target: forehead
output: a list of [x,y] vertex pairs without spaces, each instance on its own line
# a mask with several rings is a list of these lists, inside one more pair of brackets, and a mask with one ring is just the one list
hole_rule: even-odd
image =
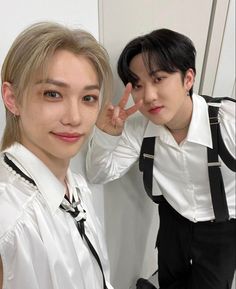
[[135,55],[131,60],[129,64],[130,69],[134,68],[138,66],[144,66],[144,58],[143,54],[139,53],[140,54]]
[[79,55],[66,50],[58,50],[49,58],[39,70],[34,80],[37,82],[44,82],[41,80],[51,78],[64,81],[71,83],[78,84],[82,84],[86,82],[90,82],[94,84],[98,82],[98,74],[96,69],[91,60],[87,57],[83,55]]
[[160,70],[160,65],[158,60],[158,56],[156,55],[145,53],[142,53],[135,55],[130,62],[129,67],[131,71],[135,73],[136,70],[144,70],[148,72],[148,74],[152,75],[152,74],[162,70],[161,68]]
[[161,71],[158,66],[154,63],[151,63],[151,62],[146,55],[142,54],[137,54],[139,55],[134,56],[130,63],[129,67],[130,71],[138,77],[140,78],[142,76],[152,76],[158,72]]

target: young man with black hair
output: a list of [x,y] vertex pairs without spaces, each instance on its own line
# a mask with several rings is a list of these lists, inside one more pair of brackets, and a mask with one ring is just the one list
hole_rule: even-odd
[[[203,97],[192,92],[196,73],[195,66],[196,50],[191,40],[187,37],[174,31],[166,29],[159,29],[143,36],[138,37],[127,44],[120,56],[118,63],[118,72],[121,79],[126,86],[124,94],[117,106],[109,105],[105,111],[101,114],[96,124],[97,128],[90,144],[87,159],[87,172],[89,180],[94,183],[105,183],[120,177],[125,174],[136,161],[140,160],[140,169],[145,172],[144,185],[150,197],[159,204],[160,226],[157,239],[158,257],[158,276],[161,289],[230,289],[236,266],[236,223],[235,174],[227,164],[220,160],[216,162],[209,161],[208,154],[212,150],[214,137],[211,136],[211,127],[218,125],[228,153],[235,163],[235,103],[224,99],[218,103],[207,103]],[[209,119],[208,109],[218,107],[217,115]],[[126,105],[131,92],[135,104],[127,110]],[[143,151],[144,139],[148,142],[147,147],[153,146],[153,152]],[[217,184],[219,177],[214,171],[219,169],[221,164],[222,183]],[[209,167],[213,168],[213,178],[208,171]]]

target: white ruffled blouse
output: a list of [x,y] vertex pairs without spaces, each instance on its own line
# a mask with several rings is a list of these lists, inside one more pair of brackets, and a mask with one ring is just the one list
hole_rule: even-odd
[[[16,144],[5,151],[9,159],[13,161],[24,173],[34,180],[36,186],[32,185],[13,170],[4,162],[3,152],[0,157],[0,254],[3,265],[3,289],[103,289],[103,281],[101,271],[95,259],[78,231],[73,218],[66,212],[59,208],[65,193],[64,187],[46,166],[34,155],[20,144]],[[105,242],[102,229],[91,202],[91,193],[82,175],[75,175],[68,169],[67,178],[70,194],[74,196],[75,200],[81,199],[81,203],[87,214],[87,219],[85,223],[85,230],[88,237],[95,248],[102,263],[108,289],[113,289],[109,282],[109,268]]]

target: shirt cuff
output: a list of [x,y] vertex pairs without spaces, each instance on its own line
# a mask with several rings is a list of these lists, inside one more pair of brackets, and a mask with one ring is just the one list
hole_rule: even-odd
[[110,135],[107,133],[101,130],[97,127],[95,127],[93,136],[92,141],[92,143],[96,143],[96,145],[98,145],[106,149],[112,149],[116,147],[121,137],[121,135],[117,136]]

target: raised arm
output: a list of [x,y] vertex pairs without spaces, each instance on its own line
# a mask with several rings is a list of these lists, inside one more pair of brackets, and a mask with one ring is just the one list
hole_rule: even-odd
[[[87,176],[90,182],[95,183],[105,183],[118,178],[126,172],[138,158],[139,154],[139,148],[135,147],[136,140],[132,142],[130,128],[127,132],[127,125],[124,132],[123,130],[126,120],[130,117],[135,117],[134,113],[136,112],[142,104],[142,100],[137,101],[135,104],[128,108],[125,107],[128,101],[132,87],[129,83],[125,89],[123,94],[117,106],[110,105],[105,108],[100,115],[97,121],[95,133],[89,144],[86,161],[86,166]],[[131,118],[129,124],[134,123]]]

